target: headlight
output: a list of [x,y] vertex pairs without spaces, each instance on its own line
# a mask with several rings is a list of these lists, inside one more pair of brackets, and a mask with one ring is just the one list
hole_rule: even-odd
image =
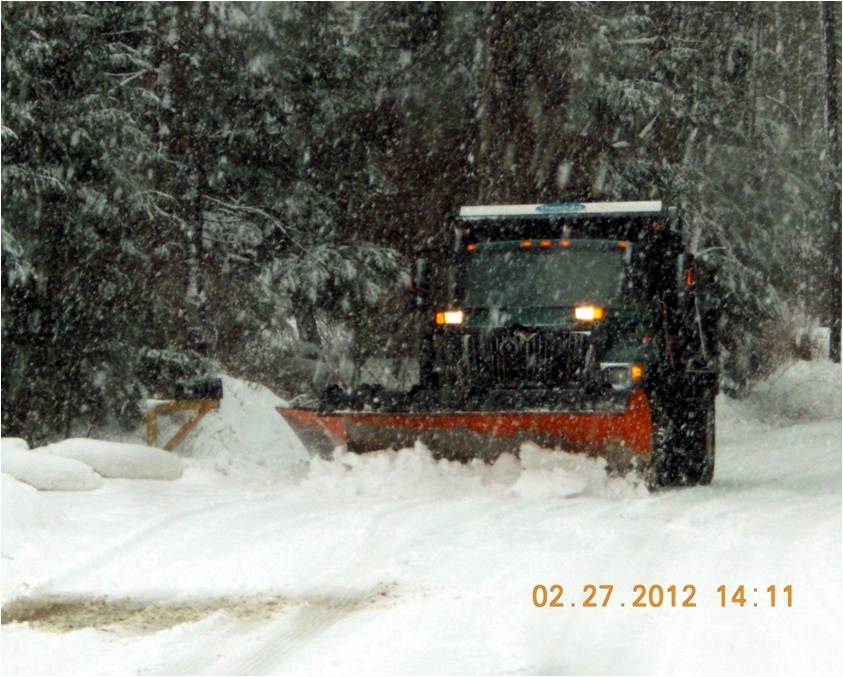
[[586,322],[603,320],[604,314],[604,308],[598,306],[584,305],[575,307],[574,312],[575,319],[579,321],[586,321]]
[[605,380],[611,386],[616,389],[629,389],[642,381],[645,371],[644,366],[640,364],[622,363],[601,363],[601,370]]
[[460,308],[451,310],[437,311],[435,315],[435,323],[440,326],[445,325],[461,325],[464,320],[464,312]]

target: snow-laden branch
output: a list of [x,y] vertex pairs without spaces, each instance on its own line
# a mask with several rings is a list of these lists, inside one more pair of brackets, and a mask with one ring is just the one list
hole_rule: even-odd
[[777,99],[772,96],[768,95],[764,95],[764,98],[775,103],[789,112],[793,118],[796,123],[800,126],[804,123],[801,118],[796,112],[793,108],[786,103]]
[[657,42],[659,38],[658,36],[650,36],[648,37],[632,38],[620,40],[617,41],[616,44],[621,45],[644,45],[653,44]]
[[307,255],[310,251],[296,240],[296,239],[290,236],[289,228],[280,222],[277,218],[265,211],[259,208],[243,205],[232,204],[207,195],[203,195],[204,198],[234,211],[241,211],[254,214],[263,217],[269,221],[289,238],[290,242]]

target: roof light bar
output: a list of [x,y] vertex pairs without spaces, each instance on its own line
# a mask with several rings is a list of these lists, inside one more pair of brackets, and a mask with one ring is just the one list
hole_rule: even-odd
[[662,201],[633,201],[631,202],[599,202],[589,203],[571,202],[519,205],[490,205],[464,206],[460,208],[459,217],[464,218],[481,218],[515,216],[572,215],[589,214],[652,214],[661,213],[663,209]]

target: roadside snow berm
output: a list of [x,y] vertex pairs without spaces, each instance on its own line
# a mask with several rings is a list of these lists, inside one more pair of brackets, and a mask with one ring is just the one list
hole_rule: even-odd
[[41,490],[56,491],[85,491],[100,488],[105,478],[174,480],[182,476],[183,468],[181,459],[165,451],[140,445],[83,438],[72,438],[30,450],[23,440],[4,438],[2,442],[2,471],[18,480]]
[[437,454],[455,458],[493,458],[528,441],[547,447],[592,453],[605,457],[614,469],[638,468],[650,486],[710,483],[714,472],[714,403],[718,388],[716,312],[710,270],[685,249],[680,214],[657,201],[642,202],[570,203],[463,207],[453,222],[439,261],[416,261],[413,302],[422,337],[418,356],[420,383],[407,393],[366,385],[350,392],[330,385],[315,408],[278,407],[280,412],[306,445],[325,453],[339,444],[354,452],[411,446],[417,438]]
[[[89,466],[74,459],[58,457],[38,451],[30,450],[24,441],[5,437],[2,441],[1,464],[3,473],[38,490],[53,491],[87,491],[100,488],[104,483],[103,478]],[[14,442],[23,442],[22,446]]]
[[86,464],[102,477],[111,478],[173,480],[182,476],[183,464],[180,458],[162,450],[137,444],[130,444],[83,438],[71,438],[57,443],[38,448],[39,452],[77,461]]

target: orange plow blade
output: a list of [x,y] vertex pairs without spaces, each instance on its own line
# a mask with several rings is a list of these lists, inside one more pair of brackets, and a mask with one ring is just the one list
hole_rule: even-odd
[[623,450],[634,456],[648,454],[652,448],[652,424],[649,403],[644,391],[636,390],[630,394],[625,411],[617,413],[593,412],[482,412],[412,413],[343,411],[327,413],[309,409],[281,407],[277,409],[306,446],[317,453],[330,454],[335,447],[346,445],[349,450],[358,452],[411,446],[419,439],[432,450],[446,456],[458,458],[486,457],[517,449],[522,442],[530,441],[540,445],[572,451],[587,451],[603,455],[608,451]]

